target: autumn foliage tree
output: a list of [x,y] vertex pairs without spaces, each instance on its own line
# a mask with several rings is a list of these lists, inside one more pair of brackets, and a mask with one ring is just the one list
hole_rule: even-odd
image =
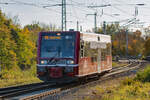
[[[122,29],[119,24],[110,24],[109,26],[109,23],[106,27],[106,32],[109,36],[110,34],[112,38],[112,53],[115,57],[115,55],[125,56],[126,54],[126,37],[127,31],[125,31],[129,29]],[[141,31],[137,30],[134,32],[128,31],[128,55],[131,56],[135,56],[142,55],[144,50],[144,45],[145,41],[143,37],[140,35],[142,34]],[[102,28],[99,28],[98,34],[99,33],[101,33],[102,35],[103,31]]]
[[25,30],[29,31],[30,35],[29,34],[30,38],[29,39],[36,44],[39,32],[44,31],[59,31],[60,29],[56,27],[56,26],[51,24],[49,25],[43,23],[35,22],[33,24],[27,25],[24,27],[24,31]]
[[8,69],[6,70],[21,68],[21,69],[25,69],[30,68],[35,61],[31,60],[34,59],[35,55],[34,57],[35,54],[33,53],[35,49],[35,45],[34,44],[29,38],[29,31],[27,30],[22,29],[17,25],[13,24],[13,21],[10,19],[6,18],[6,17],[0,10],[0,65],[2,68],[3,69]]
[[148,38],[147,38],[145,43],[144,46],[145,47],[144,52],[145,57],[146,56],[150,56],[150,37]]

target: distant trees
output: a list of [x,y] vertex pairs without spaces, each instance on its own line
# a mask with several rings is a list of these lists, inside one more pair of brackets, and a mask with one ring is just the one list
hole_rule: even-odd
[[[117,33],[119,31],[120,27],[120,25],[118,24],[107,24],[106,27],[106,33],[110,35],[112,35],[112,33]],[[103,34],[104,32],[103,28],[98,28],[98,32],[97,33]]]
[[[107,25],[106,28],[106,33],[112,36],[112,54],[115,55],[125,56],[126,54],[126,31],[125,29],[121,29],[120,25],[118,24],[109,24],[111,25]],[[144,47],[145,49],[144,44],[145,42],[144,37],[141,36],[141,34],[142,34],[140,30],[136,30],[135,32],[128,31],[128,55],[131,56],[136,56],[140,55],[144,53]],[[102,28],[100,28],[98,33],[103,33]]]
[[38,37],[38,33],[43,30],[42,29],[39,25],[40,24],[30,24],[32,25],[27,25],[24,27],[24,31],[26,31],[30,32],[30,37],[29,38],[32,42],[36,44],[37,39]]
[[150,37],[150,26],[149,26],[145,28],[144,27],[144,32],[145,32],[144,36],[147,40],[148,37]]
[[145,42],[144,47],[145,48],[144,51],[144,55],[149,56],[150,56],[150,37],[148,37]]
[[129,35],[129,48],[128,46],[129,50],[129,55],[138,56],[138,55],[142,55],[143,53],[144,48],[144,44],[145,40],[144,39],[141,35],[142,33],[138,30],[136,30],[136,31]]
[[146,56],[150,56],[150,26],[149,26],[144,29],[145,33],[144,37],[145,36],[144,50],[144,55]]
[[[140,55],[143,54],[144,46],[144,42],[145,42],[143,37],[141,37],[141,33],[138,29],[136,32],[128,32],[128,55],[131,56],[138,56],[140,53]],[[121,31],[118,33],[114,35],[113,42],[112,41],[113,45],[113,54],[121,55],[125,55],[126,53],[126,32],[122,30],[123,31]]]
[[24,31],[25,30],[30,32],[30,40],[35,43],[36,43],[38,37],[38,33],[41,31],[59,31],[60,29],[55,26],[57,25],[51,25],[53,24],[48,25],[43,23],[35,22],[33,24],[27,25],[24,27]]

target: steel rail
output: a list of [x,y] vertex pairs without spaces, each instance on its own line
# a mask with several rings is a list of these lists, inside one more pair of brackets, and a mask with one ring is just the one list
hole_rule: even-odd
[[31,91],[36,91],[41,89],[45,89],[45,88],[53,86],[55,84],[51,84],[48,82],[45,83],[43,82],[39,83],[29,84],[28,85],[16,86],[5,88],[0,88],[0,100],[3,100],[4,98],[20,95],[26,93],[33,92]]

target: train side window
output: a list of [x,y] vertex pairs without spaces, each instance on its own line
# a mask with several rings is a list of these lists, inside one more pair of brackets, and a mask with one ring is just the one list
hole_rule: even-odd
[[100,41],[100,37],[98,36],[97,40],[98,38],[98,41]]
[[84,42],[82,40],[80,43],[80,56],[81,58],[84,57]]
[[112,44],[108,43],[106,44],[106,48],[102,48],[101,51],[101,59],[102,61],[106,61],[107,60],[107,56],[111,56],[111,45]]
[[107,51],[107,45],[106,43],[106,48],[102,47],[104,48],[101,48],[101,59],[102,61],[106,61]]

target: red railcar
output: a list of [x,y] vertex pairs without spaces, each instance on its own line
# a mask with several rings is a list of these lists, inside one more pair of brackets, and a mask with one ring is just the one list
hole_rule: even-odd
[[103,72],[108,71],[112,69],[112,65],[111,46],[111,38],[109,35],[105,35],[92,33],[82,33],[75,31],[67,31],[63,32],[43,32],[39,33],[38,49],[37,66],[37,74],[40,79],[45,81],[62,82],[68,82],[89,76],[94,75],[98,75]]

